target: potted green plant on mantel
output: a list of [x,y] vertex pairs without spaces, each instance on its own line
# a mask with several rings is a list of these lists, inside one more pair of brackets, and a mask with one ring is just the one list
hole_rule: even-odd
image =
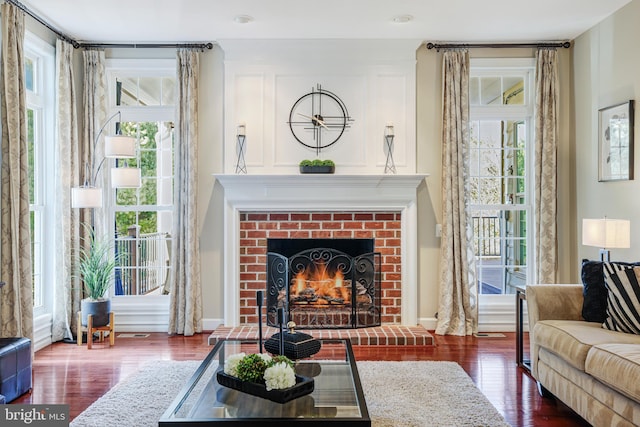
[[305,174],[309,174],[313,173],[318,174],[331,174],[335,172],[335,163],[331,160],[324,160],[317,159],[313,160],[305,160],[301,161],[299,165],[300,173]]
[[106,239],[98,239],[92,227],[85,226],[86,236],[82,239],[84,244],[80,247],[77,265],[78,274],[83,283],[86,296],[81,302],[81,322],[83,326],[87,326],[88,315],[92,314],[92,323],[94,327],[109,325],[109,314],[111,310],[110,300],[106,293],[111,285],[114,272],[121,255],[112,253],[113,245]]

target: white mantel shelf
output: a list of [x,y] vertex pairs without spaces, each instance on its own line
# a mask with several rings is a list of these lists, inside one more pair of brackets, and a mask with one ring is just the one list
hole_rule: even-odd
[[428,174],[398,175],[351,175],[329,174],[269,175],[250,175],[214,174],[215,178],[224,190],[224,227],[225,325],[238,326],[240,317],[239,270],[240,213],[252,211],[339,211],[360,210],[401,212],[401,231],[402,285],[401,320],[403,325],[417,325],[417,268],[418,264],[417,229],[417,187],[427,178]]
[[401,208],[416,199],[416,189],[429,175],[425,174],[405,175],[351,175],[329,174],[269,175],[250,175],[216,174],[215,177],[224,189],[225,199],[239,208],[262,208],[267,207],[271,210],[289,210],[294,207],[324,210],[359,208],[376,208],[384,210]]

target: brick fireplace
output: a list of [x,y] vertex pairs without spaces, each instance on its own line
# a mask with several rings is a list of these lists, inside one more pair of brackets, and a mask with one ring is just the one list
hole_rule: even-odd
[[402,290],[402,247],[401,212],[355,212],[240,212],[240,292],[240,324],[253,324],[258,322],[255,304],[256,290],[264,290],[267,277],[266,267],[268,239],[374,239],[374,251],[380,253],[380,302],[381,308],[380,319],[383,324],[401,324]]
[[375,239],[375,252],[381,252],[381,325],[417,325],[417,223],[416,190],[426,175],[216,175],[218,182],[224,189],[225,208],[224,227],[225,312],[224,317],[225,326],[230,327],[257,323],[255,303],[256,290],[265,290],[267,238],[329,239],[350,238]]

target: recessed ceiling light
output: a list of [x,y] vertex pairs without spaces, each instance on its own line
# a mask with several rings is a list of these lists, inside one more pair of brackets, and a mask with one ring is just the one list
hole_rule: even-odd
[[244,24],[252,22],[254,19],[253,17],[246,15],[239,15],[235,17],[234,18],[234,22],[241,24]]
[[398,15],[392,18],[393,22],[400,23],[406,23],[414,19],[412,15],[404,14],[406,15]]

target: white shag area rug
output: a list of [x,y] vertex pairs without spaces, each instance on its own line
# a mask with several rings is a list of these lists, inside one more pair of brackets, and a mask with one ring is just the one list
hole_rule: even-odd
[[[397,427],[510,426],[475,385],[463,369],[455,362],[420,361],[408,362],[394,362],[360,361],[357,365],[373,427]],[[159,361],[144,366],[141,370],[119,383],[72,421],[70,427],[83,427],[128,426],[135,427],[156,426],[161,416],[198,367],[200,362]]]

